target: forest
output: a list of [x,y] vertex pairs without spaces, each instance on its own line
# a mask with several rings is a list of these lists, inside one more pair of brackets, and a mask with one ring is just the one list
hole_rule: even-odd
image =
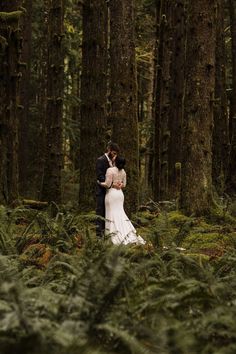
[[[0,354],[236,354],[236,50],[236,0],[0,0]],[[127,184],[124,189],[124,207],[137,232],[145,240],[145,244],[113,245],[109,236],[96,237],[96,164],[98,157],[104,154],[109,141],[117,143],[126,162]]]

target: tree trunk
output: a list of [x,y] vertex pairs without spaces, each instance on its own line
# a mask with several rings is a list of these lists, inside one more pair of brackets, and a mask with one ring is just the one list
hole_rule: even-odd
[[213,118],[213,101],[215,81],[215,58],[216,36],[216,1],[202,0],[189,2],[189,19],[187,33],[186,72],[186,86],[184,107],[183,158],[182,177],[180,207],[188,214],[202,215],[210,210],[212,199],[212,140]]
[[168,161],[170,136],[169,124],[170,116],[170,91],[172,83],[171,75],[170,68],[171,70],[172,48],[172,27],[173,5],[172,1],[165,1],[165,5],[163,8],[163,12],[162,16],[161,27],[163,24],[163,58],[161,72],[161,77],[158,79],[161,80],[161,86],[160,115],[159,120],[160,118],[160,199],[164,199],[168,198],[169,194],[169,185],[168,181],[169,171],[169,165]]
[[160,89],[159,88],[160,83],[158,79],[160,75],[160,68],[159,64],[160,58],[160,54],[162,51],[162,41],[159,39],[162,37],[162,33],[160,24],[163,5],[163,0],[157,0],[155,4],[155,11],[156,25],[155,23],[156,31],[155,35],[154,60],[154,69],[153,92],[153,100],[152,111],[153,129],[154,131],[150,139],[150,146],[151,146],[149,159],[148,174],[148,178],[151,184],[153,194],[153,198],[157,200],[159,199],[160,183],[160,177],[159,179],[160,171],[160,156],[159,149],[160,143],[160,139],[159,118],[158,120],[159,113],[159,109],[160,105],[158,104],[160,100],[159,95]]
[[138,125],[137,102],[137,77],[135,57],[134,30],[134,4],[133,0],[113,0],[110,3],[110,45],[111,96],[111,119],[113,128],[112,135],[112,139],[120,145],[121,153],[126,157],[127,163],[126,167],[128,182],[125,192],[125,207],[128,214],[136,210],[138,205],[139,178],[138,149]]
[[21,49],[20,26],[20,21],[22,14],[18,9],[22,1],[1,1],[0,8],[0,16],[1,28],[0,33],[1,43],[0,74],[0,160],[0,203],[10,203],[18,198],[18,131],[20,102],[19,101],[19,76],[20,78],[19,66]]
[[80,140],[80,182],[79,203],[81,210],[90,210],[95,208],[95,197],[96,175],[95,170],[96,158],[103,153],[105,148],[107,113],[106,114],[107,94],[107,59],[108,55],[107,48],[107,28],[108,24],[107,17],[107,4],[105,0],[88,0],[83,7],[83,31],[82,54],[81,100],[81,117]]
[[49,5],[48,40],[48,61],[47,65],[48,69],[47,80],[47,91],[46,114],[46,159],[44,169],[42,199],[46,201],[53,201],[57,203],[61,203],[61,179],[62,157],[62,119],[63,97],[63,74],[64,54],[62,45],[63,29],[64,7],[63,0],[50,0]]
[[29,113],[29,95],[30,97],[29,87],[31,67],[31,50],[32,12],[32,0],[26,0],[24,6],[27,11],[24,18],[23,37],[23,48],[21,58],[23,64],[22,75],[20,83],[20,98],[23,108],[21,112],[19,128],[19,187],[21,195],[25,195],[27,190],[28,174],[28,165],[29,161],[28,157],[29,153],[28,138],[28,129],[29,123],[28,119]]
[[140,73],[139,89],[140,93],[139,97],[140,105],[140,111],[142,107],[142,118],[140,136],[140,180],[142,184],[140,192],[147,198],[147,193],[151,198],[152,194],[152,187],[151,178],[149,178],[149,170],[150,162],[152,151],[152,141],[153,117],[152,112],[154,88],[153,81],[154,83],[154,43],[150,52],[150,57],[142,62],[141,60],[139,71]]
[[170,137],[168,151],[169,189],[169,198],[177,197],[179,192],[176,181],[179,175],[179,171],[175,165],[181,162],[182,136],[183,112],[183,95],[184,97],[185,68],[186,35],[186,0],[176,0],[173,15],[173,41],[172,50],[173,52],[171,66],[171,81],[170,98],[170,112],[169,125]]
[[229,138],[227,105],[226,84],[225,62],[226,58],[224,28],[225,30],[224,21],[224,0],[218,0],[217,11],[216,44],[217,42],[216,51],[216,61],[215,84],[215,93],[214,116],[213,144],[212,149],[213,153],[212,162],[212,171],[213,183],[219,193],[223,193],[225,186],[225,182],[227,173],[229,157]]
[[231,130],[230,135],[230,153],[229,168],[227,180],[227,191],[232,193],[236,193],[236,162],[235,164],[236,158],[236,4],[234,0],[229,0],[229,6],[231,30],[232,56],[232,91],[231,95],[230,114],[230,126]]
[[[79,134],[80,120],[81,122],[80,115],[80,106],[77,100],[72,104],[71,111],[71,119],[75,127],[75,131],[73,131],[73,136],[74,137],[70,136],[70,158],[72,162],[74,171],[79,169],[79,158],[80,160],[79,153],[80,153],[79,148],[80,139],[79,138]],[[79,69],[77,73],[71,73],[71,94],[79,100],[80,96],[80,81],[81,77]]]
[[27,83],[27,94],[29,94],[30,108],[28,115],[28,156],[27,175],[28,179],[27,188],[27,197],[32,197],[36,199],[41,199],[42,186],[43,180],[43,175],[46,153],[45,154],[46,138],[46,101],[47,79],[47,60],[48,32],[49,10],[49,0],[42,0],[39,2],[32,2],[32,17],[33,23],[32,54],[30,59],[31,63],[31,79],[29,83]]
[[161,1],[157,1],[156,24],[158,45],[156,48],[156,59],[155,82],[155,96],[154,105],[155,103],[154,112],[154,150],[153,173],[153,194],[154,200],[161,200],[161,153],[162,149],[161,144],[161,140],[162,136],[161,131],[161,123],[162,103],[163,94],[162,96],[163,88],[163,66],[165,49],[164,44],[164,40],[166,24],[166,16],[162,16],[165,10],[165,5],[163,0],[159,0]]

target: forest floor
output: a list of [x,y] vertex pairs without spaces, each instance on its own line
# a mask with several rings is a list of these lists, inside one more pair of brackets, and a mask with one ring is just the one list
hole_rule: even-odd
[[53,352],[60,354],[211,354],[236,354],[236,220],[233,209],[218,208],[206,217],[188,217],[175,210],[171,202],[161,206],[150,203],[141,208],[131,219],[140,235],[147,241],[145,246],[112,246],[109,239],[97,240],[95,233],[95,213],[79,214],[65,207],[58,210],[38,210],[22,207],[11,209],[0,207],[0,342],[1,354],[23,353],[28,354],[47,354]]

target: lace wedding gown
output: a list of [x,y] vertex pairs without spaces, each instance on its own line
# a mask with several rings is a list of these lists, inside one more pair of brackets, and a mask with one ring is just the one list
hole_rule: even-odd
[[136,230],[127,216],[124,210],[124,195],[122,189],[111,188],[114,182],[122,182],[125,188],[126,182],[126,173],[124,169],[120,170],[116,167],[111,167],[107,169],[106,178],[105,182],[101,183],[101,185],[107,188],[105,199],[105,234],[110,236],[112,243],[117,245],[122,244],[128,244],[132,243],[139,244],[146,244],[142,237],[136,234]]

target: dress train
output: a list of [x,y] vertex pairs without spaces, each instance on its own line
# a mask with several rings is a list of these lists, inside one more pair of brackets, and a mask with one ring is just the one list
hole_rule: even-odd
[[117,245],[122,244],[126,245],[131,243],[134,244],[144,244],[146,243],[142,237],[137,234],[135,229],[133,225],[126,214],[123,207],[124,201],[124,195],[121,189],[110,188],[107,191],[105,199],[106,216],[105,227],[105,235],[110,236],[113,244]]

